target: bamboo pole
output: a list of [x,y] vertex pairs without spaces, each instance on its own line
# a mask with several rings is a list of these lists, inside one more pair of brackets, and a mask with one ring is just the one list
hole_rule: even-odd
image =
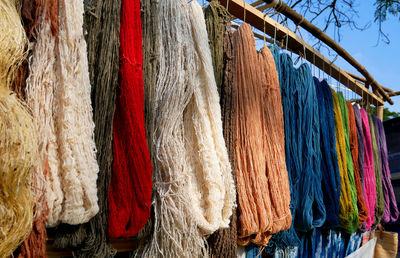
[[334,40],[326,34],[320,29],[307,20],[300,14],[288,6],[281,0],[263,0],[268,4],[272,4],[275,9],[290,19],[296,24],[302,27],[309,32],[315,37],[319,39],[330,47],[354,67],[367,79],[374,89],[378,90],[382,95],[385,100],[391,104],[393,104],[393,102],[388,95],[382,88],[379,84],[365,68],[353,57],[342,47]]
[[359,82],[346,73],[345,70],[341,69],[320,53],[301,39],[293,32],[242,0],[218,0],[223,6],[228,7],[228,11],[235,17],[248,23],[261,31],[265,31],[265,33],[272,37],[283,46],[290,50],[294,53],[302,56],[311,63],[342,84],[345,85],[354,92],[359,95],[369,99],[371,103],[375,105],[384,104],[384,101],[366,88]]

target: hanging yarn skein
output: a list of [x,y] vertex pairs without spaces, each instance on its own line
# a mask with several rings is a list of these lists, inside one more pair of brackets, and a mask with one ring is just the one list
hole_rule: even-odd
[[365,203],[363,193],[361,181],[359,172],[358,153],[358,144],[357,131],[355,117],[354,113],[354,109],[352,105],[349,101],[346,101],[348,111],[349,131],[349,140],[353,163],[354,177],[357,195],[357,203],[359,214],[359,227],[365,222],[368,217],[368,209]]
[[365,181],[365,176],[364,167],[365,155],[364,136],[362,124],[362,120],[359,105],[355,104],[354,103],[353,108],[356,124],[357,134],[358,154],[358,163],[360,178],[364,199],[366,203],[366,207],[368,207],[367,200],[366,202],[364,189]]
[[227,10],[217,1],[211,1],[210,3],[204,11],[205,18],[207,31],[212,58],[213,65],[216,84],[217,84],[218,91],[222,96],[222,89],[224,74],[224,33],[226,26],[233,18]]
[[184,0],[159,0],[156,12],[159,44],[159,66],[156,84],[146,85],[146,97],[151,98],[145,102],[149,104],[147,118],[153,120],[146,123],[154,126],[152,132],[147,134],[153,136],[149,141],[153,144],[152,151],[154,169],[153,180],[154,233],[144,250],[142,257],[154,257],[158,256],[175,257],[191,257],[208,256],[205,240],[200,236],[196,221],[190,210],[190,206],[187,194],[184,187],[187,181],[186,175],[188,167],[186,162],[183,115],[186,108],[192,98],[194,90],[194,75],[196,59],[190,23],[188,3]]
[[383,125],[380,119],[375,116],[373,116],[377,142],[380,147],[378,151],[378,155],[380,155],[381,159],[382,183],[383,192],[384,196],[384,205],[385,209],[382,217],[382,221],[386,223],[398,221],[397,220],[399,216],[399,212],[391,180],[389,165],[388,160],[388,152],[387,147],[386,138]]
[[[230,25],[231,16],[221,4],[217,1],[212,1],[205,10],[205,17],[207,30],[213,63],[214,70],[217,86],[220,92],[221,113],[222,117],[224,137],[228,152],[230,162],[232,167],[233,179],[236,179],[235,171],[234,138],[233,131],[235,120],[233,116],[233,103],[232,58],[232,33]],[[237,230],[236,225],[237,217],[235,208],[232,215],[230,227],[225,229],[220,229],[212,234],[207,240],[211,257],[223,257],[228,258],[237,256]],[[219,75],[222,80],[219,80]]]
[[292,225],[288,230],[279,232],[273,235],[271,240],[268,242],[267,253],[274,254],[276,250],[287,250],[290,252],[296,253],[297,246],[301,243],[294,228],[294,222],[297,200],[297,188],[291,171],[300,168],[298,154],[293,155],[293,153],[297,153],[298,150],[293,149],[292,139],[296,140],[295,136],[299,127],[294,125],[294,123],[299,121],[295,119],[295,115],[298,109],[295,106],[295,101],[291,102],[289,97],[297,87],[292,87],[289,85],[295,85],[296,75],[296,70],[289,55],[285,54],[279,54],[279,49],[275,44],[269,47],[274,58],[277,69],[281,91],[281,97],[284,115],[283,114],[284,122],[285,150],[286,164],[289,176],[289,181],[291,200],[290,204],[292,216]]
[[376,195],[376,182],[374,166],[374,161],[372,145],[371,132],[367,112],[362,108],[360,111],[361,115],[364,136],[365,156],[364,172],[365,174],[364,191],[369,214],[366,225],[366,229],[370,230],[374,222],[375,215]]
[[120,79],[121,83],[117,98],[113,132],[114,149],[113,173],[109,193],[109,207],[108,232],[110,237],[131,237],[137,234],[149,219],[150,213],[152,186],[152,176],[151,163],[145,136],[143,102],[142,45],[141,37],[140,0],[123,0],[121,12],[120,51]]
[[353,205],[353,197],[351,192],[351,188],[349,180],[349,174],[348,172],[346,142],[344,124],[345,119],[343,119],[339,100],[338,95],[332,88],[331,90],[333,98],[334,108],[335,126],[336,144],[336,148],[338,156],[338,160],[341,182],[340,208],[339,219],[339,226],[347,232],[350,233],[358,226],[358,212],[356,204],[356,197],[354,196],[355,205]]
[[343,124],[345,140],[346,162],[347,166],[348,180],[350,192],[351,199],[350,199],[352,210],[358,215],[350,220],[350,224],[348,228],[348,233],[354,233],[357,229],[359,225],[357,199],[357,193],[353,165],[353,161],[350,147],[349,124],[349,117],[346,102],[342,93],[337,93],[339,102],[341,113]]
[[380,223],[382,216],[384,212],[384,199],[382,187],[382,183],[381,162],[381,157],[378,153],[379,147],[376,140],[377,136],[375,132],[375,128],[373,118],[371,114],[368,114],[368,119],[371,132],[372,148],[373,152],[374,166],[375,175],[376,189],[376,196],[375,215],[375,219],[374,224],[377,225]]
[[264,128],[263,93],[262,84],[255,45],[252,30],[248,24],[242,24],[238,30],[233,34],[233,63],[234,61],[233,74],[234,110],[235,128],[234,128],[236,172],[238,203],[238,245],[248,245],[251,241],[256,244],[261,245],[265,245],[271,236],[265,233],[272,229],[272,217],[271,202],[268,187],[269,186],[266,174],[266,150],[263,146],[267,146]]
[[[289,179],[284,158],[284,140],[283,129],[284,129],[278,76],[274,60],[270,50],[264,47],[258,55],[256,49],[252,31],[249,25],[243,23],[234,36],[233,40],[234,54],[233,58],[234,66],[234,88],[235,140],[237,144],[235,148],[236,172],[238,196],[238,243],[245,246],[251,242],[265,246],[273,234],[279,231],[288,229],[291,224],[292,217],[289,209],[290,199]],[[275,109],[268,108],[266,104],[271,104]]]
[[332,229],[336,228],[339,224],[339,219],[338,215],[340,211],[340,193],[341,185],[336,148],[335,125],[332,94],[329,86],[326,80],[320,81],[314,77],[314,81],[318,100],[319,115],[321,138],[321,153],[322,157],[321,161],[322,181],[323,185],[322,188],[327,217],[324,226],[325,227]]
[[228,228],[232,210],[236,205],[236,193],[230,166],[229,159],[223,136],[222,128],[221,111],[219,103],[219,97],[212,67],[212,62],[203,11],[197,0],[190,3],[189,12],[196,56],[193,96],[184,112],[184,128],[185,148],[187,159],[187,175],[188,181],[186,185],[187,195],[190,199],[191,210],[201,231],[207,234],[211,234],[219,228]]
[[8,1],[2,0],[0,4],[0,111],[0,132],[1,138],[0,143],[0,191],[2,194],[0,196],[0,257],[9,257],[12,253],[28,235],[32,228],[33,216],[33,206],[31,192],[28,183],[32,166],[38,158],[38,152],[37,148],[38,144],[37,137],[33,120],[28,108],[10,89],[17,69],[26,55],[25,48],[27,41],[26,35],[21,23],[21,18],[17,10],[17,2],[13,0]]
[[259,61],[263,69],[262,78],[263,95],[264,123],[266,134],[267,149],[266,170],[269,187],[272,208],[273,224],[270,233],[271,235],[280,231],[289,229],[291,225],[292,217],[290,209],[290,194],[289,181],[285,158],[284,131],[283,111],[279,83],[279,79],[274,59],[270,50],[264,46],[258,56]]
[[58,221],[70,224],[81,224],[88,221],[99,211],[96,182],[99,168],[96,159],[96,148],[94,140],[94,127],[90,97],[91,90],[88,69],[86,45],[83,35],[83,0],[59,0],[59,16],[60,20],[58,38],[58,51],[59,83],[56,88],[54,97],[55,123],[58,147],[59,159],[63,161],[60,166],[61,184],[64,195],[62,210]]
[[[32,231],[21,247],[21,252],[18,257],[44,257],[46,254],[46,242],[47,236],[45,226],[50,211],[58,213],[53,208],[56,201],[59,213],[61,210],[62,194],[60,184],[59,177],[53,175],[58,173],[59,163],[56,150],[57,148],[52,108],[53,94],[56,82],[55,63],[55,42],[58,30],[57,0],[48,0],[43,3],[44,7],[39,26],[40,32],[37,37],[36,41],[29,64],[29,76],[26,81],[26,102],[32,111],[33,119],[38,136],[39,155],[34,164],[31,175],[30,183],[35,205],[35,218]],[[38,7],[31,4],[26,4],[31,8]],[[33,28],[28,31],[36,30]]]
[[113,1],[85,1],[85,27],[87,30],[86,38],[88,50],[88,58],[90,79],[92,87],[91,92],[93,107],[93,118],[96,125],[94,133],[97,150],[97,159],[99,166],[99,175],[97,181],[97,191],[98,197],[99,213],[86,224],[78,225],[71,225],[63,224],[57,229],[55,243],[58,247],[67,248],[72,248],[74,257],[112,257],[115,253],[108,241],[108,230],[107,226],[108,212],[108,190],[110,182],[112,169],[112,122],[114,117],[115,101],[115,94],[118,84],[119,66],[118,68],[119,52],[119,32],[121,3],[119,0]]

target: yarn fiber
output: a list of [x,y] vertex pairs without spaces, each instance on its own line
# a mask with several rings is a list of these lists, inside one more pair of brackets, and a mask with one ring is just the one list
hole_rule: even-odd
[[184,131],[187,173],[188,181],[185,186],[185,190],[190,201],[190,209],[193,214],[200,229],[203,233],[210,234],[220,228],[228,228],[233,208],[236,204],[236,194],[227,151],[222,130],[221,112],[217,88],[212,67],[212,62],[203,10],[196,0],[189,5],[189,14],[195,50],[194,76],[193,81],[194,90],[193,95],[184,112]]
[[[335,126],[336,144],[336,148],[338,156],[338,160],[341,182],[340,208],[339,219],[339,226],[344,230],[350,234],[358,225],[358,212],[356,204],[356,197],[354,196],[355,205],[353,205],[353,199],[349,177],[347,161],[348,161],[347,154],[347,148],[345,135],[344,122],[342,115],[340,103],[338,96],[334,90],[331,90],[333,98],[334,108]],[[349,158],[351,158],[351,154],[350,154]]]
[[382,221],[386,223],[391,222],[395,222],[399,216],[399,212],[393,188],[391,181],[390,171],[388,161],[388,151],[387,147],[386,138],[383,125],[380,119],[374,116],[373,117],[375,130],[376,134],[376,138],[377,142],[380,147],[379,148],[378,155],[380,155],[381,159],[382,183],[383,192],[384,196],[384,205],[385,209],[382,217]]
[[365,203],[363,193],[360,176],[359,170],[358,157],[358,144],[357,131],[355,117],[354,113],[354,109],[352,105],[349,101],[346,101],[348,111],[349,129],[349,138],[350,148],[352,156],[354,175],[355,184],[357,193],[357,203],[359,214],[359,225],[361,226],[366,220],[368,216],[368,210]]
[[322,186],[324,201],[327,217],[324,226],[325,227],[332,229],[336,228],[339,224],[339,219],[338,215],[340,211],[340,193],[341,185],[336,148],[335,125],[332,94],[329,86],[326,80],[320,81],[314,77],[314,81],[318,100],[319,115],[321,138],[321,156]]
[[54,98],[55,124],[57,135],[58,150],[60,162],[61,187],[64,193],[62,208],[58,221],[70,224],[81,224],[88,221],[99,211],[96,183],[99,168],[96,159],[96,148],[94,140],[94,127],[90,97],[91,88],[89,78],[86,45],[83,35],[83,0],[59,0],[59,14],[60,22],[58,39],[59,81]]
[[121,12],[120,51],[120,86],[117,96],[113,127],[113,148],[114,154],[113,171],[109,193],[109,207],[108,230],[109,236],[114,238],[123,237],[131,237],[137,234],[149,219],[150,213],[152,186],[152,174],[150,157],[145,136],[143,101],[143,77],[142,64],[143,60],[142,51],[140,8],[140,0],[123,0]]
[[[222,73],[223,77],[222,86],[218,87],[221,93],[220,98],[224,137],[228,152],[230,163],[231,163],[234,180],[236,182],[235,168],[234,141],[234,134],[235,122],[233,110],[234,110],[233,95],[233,68],[232,41],[233,31],[231,31],[230,23],[226,23],[226,26],[221,28],[219,25],[215,25],[216,30],[212,32],[208,29],[210,43],[214,40],[210,38],[213,37],[219,38],[216,34],[222,33],[223,37],[223,57],[222,55],[224,65]],[[226,229],[220,229],[214,233],[207,239],[211,257],[223,257],[228,258],[237,256],[237,210],[236,206],[233,210],[230,227]],[[219,23],[217,22],[225,23],[226,19],[219,20],[218,17],[212,16],[217,14],[220,12],[212,12],[212,14],[207,15],[210,11],[207,10],[214,8],[224,8],[218,2],[214,1],[206,9],[206,24],[211,23],[215,18],[214,22]],[[216,55],[212,50],[213,60],[221,57]],[[218,66],[214,66],[214,74],[221,72],[215,70]],[[221,60],[213,62],[216,63],[222,62]],[[221,11],[222,15],[227,14]],[[217,29],[222,29],[221,31]]]
[[31,172],[31,168],[37,158],[37,137],[31,113],[26,105],[17,98],[16,94],[10,90],[16,70],[26,55],[25,48],[27,40],[24,30],[21,23],[21,18],[17,10],[18,6],[16,1],[10,0],[10,1],[0,0],[0,50],[0,133],[1,137],[0,152],[0,191],[2,194],[0,196],[0,257],[9,257],[13,252],[29,234],[32,228],[33,216],[33,208],[32,197],[28,183],[29,177]]
[[381,162],[381,157],[378,153],[378,149],[380,149],[380,146],[378,146],[376,138],[377,138],[373,118],[371,114],[368,114],[368,119],[371,132],[372,148],[373,152],[374,166],[375,175],[376,189],[376,198],[375,213],[375,217],[374,224],[377,225],[380,223],[382,216],[384,212],[384,199],[382,187],[382,183]]
[[351,199],[350,199],[352,210],[358,215],[350,221],[350,225],[347,229],[349,233],[354,233],[357,229],[359,225],[358,214],[357,198],[357,194],[354,176],[353,161],[351,152],[350,148],[349,125],[349,117],[345,98],[341,92],[337,93],[342,117],[343,123],[344,132],[345,140],[346,162],[347,166],[348,180],[350,192]]
[[[233,80],[235,127],[234,134],[236,144],[235,149],[236,172],[238,199],[238,243],[245,246],[251,242],[261,245],[266,245],[272,234],[290,228],[291,215],[289,208],[290,199],[289,192],[289,183],[284,159],[283,123],[281,105],[278,88],[278,77],[272,55],[267,48],[263,48],[260,54],[257,54],[252,31],[249,25],[243,24],[233,35]],[[266,104],[271,102],[275,110],[267,110]]]
[[186,0],[166,0],[158,2],[156,13],[157,19],[157,29],[159,49],[159,67],[155,84],[147,84],[146,95],[150,99],[145,102],[149,104],[147,108],[147,119],[151,119],[146,123],[153,126],[153,131],[149,132],[153,159],[153,182],[154,232],[149,242],[144,248],[143,257],[154,257],[158,256],[173,257],[192,257],[207,256],[208,253],[204,239],[200,236],[196,221],[190,210],[190,205],[185,190],[187,167],[186,163],[183,114],[193,95],[194,89],[195,53],[189,17],[189,10]]
[[365,178],[364,188],[365,198],[367,201],[367,205],[369,213],[366,226],[367,230],[371,229],[372,224],[373,226],[375,216],[376,194],[376,182],[374,166],[374,159],[372,145],[371,132],[367,112],[363,109],[360,110],[361,116],[364,136],[365,156],[365,162],[364,166]]

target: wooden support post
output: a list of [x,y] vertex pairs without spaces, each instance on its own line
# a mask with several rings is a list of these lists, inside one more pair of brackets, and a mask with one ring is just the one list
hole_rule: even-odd
[[382,121],[383,121],[383,117],[384,105],[378,105],[376,109],[377,113],[378,114],[376,114],[378,118]]

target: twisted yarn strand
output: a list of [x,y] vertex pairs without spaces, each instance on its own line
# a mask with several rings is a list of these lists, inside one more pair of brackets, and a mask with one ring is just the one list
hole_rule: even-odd
[[335,126],[336,144],[336,148],[338,156],[338,160],[341,182],[340,208],[339,217],[339,226],[344,230],[348,232],[352,231],[355,224],[356,217],[358,218],[358,212],[354,211],[354,207],[352,204],[353,198],[351,194],[348,169],[347,162],[347,156],[345,134],[342,115],[338,95],[334,90],[331,90],[333,98],[334,108]]
[[194,43],[197,56],[195,65],[194,90],[193,96],[184,113],[184,119],[185,149],[187,157],[188,173],[188,181],[186,185],[186,190],[191,201],[191,211],[196,219],[199,227],[205,234],[211,234],[219,228],[228,228],[232,210],[236,204],[236,193],[229,161],[228,154],[223,136],[222,128],[221,111],[219,103],[219,97],[212,67],[212,62],[204,16],[201,6],[196,1],[190,2],[189,13]]
[[28,235],[32,228],[33,216],[33,207],[31,191],[28,184],[32,166],[38,157],[38,142],[33,119],[28,107],[22,102],[17,97],[10,89],[14,79],[15,73],[22,61],[26,56],[25,48],[27,40],[17,8],[17,2],[13,0],[0,0],[0,7],[0,117],[0,179],[0,224],[0,257],[9,257],[12,253]]
[[352,216],[354,215],[355,217],[351,217],[349,226],[347,229],[348,233],[354,233],[357,229],[359,225],[357,199],[357,194],[354,174],[352,154],[350,149],[349,124],[349,117],[346,102],[342,93],[337,93],[342,117],[344,132],[345,140],[346,162],[347,166],[348,182],[350,191],[350,195],[351,199],[350,200],[353,212],[351,215]]
[[377,136],[376,140],[379,142],[380,149],[378,154],[380,155],[381,159],[382,178],[384,199],[384,205],[385,209],[382,217],[382,221],[386,223],[391,222],[395,222],[399,216],[399,212],[393,188],[391,181],[390,172],[388,161],[388,153],[385,133],[382,121],[378,117],[374,117],[374,123]]
[[154,120],[146,123],[154,126],[153,131],[147,134],[153,137],[150,140],[154,166],[153,179],[154,232],[149,243],[144,248],[143,257],[193,257],[208,256],[205,240],[200,236],[196,221],[190,210],[191,205],[184,190],[187,180],[186,176],[188,167],[186,161],[184,131],[183,114],[193,95],[194,89],[195,53],[190,25],[188,4],[183,0],[164,0],[158,2],[156,14],[157,20],[160,60],[156,84],[146,85],[146,96],[151,98],[145,102],[151,105],[147,108],[147,117]]
[[365,222],[368,217],[368,210],[364,200],[363,192],[361,182],[359,170],[358,155],[358,144],[357,131],[355,117],[354,113],[354,109],[351,103],[348,100],[346,103],[348,111],[349,125],[349,134],[350,148],[352,156],[354,173],[355,184],[357,193],[357,203],[359,214],[359,224],[360,226]]
[[371,133],[372,146],[374,163],[375,176],[376,188],[376,195],[375,216],[375,220],[374,222],[377,226],[380,222],[385,209],[384,204],[384,199],[382,187],[382,182],[383,176],[382,178],[381,163],[381,157],[378,153],[378,150],[380,150],[379,142],[377,142],[378,135],[377,134],[375,128],[374,119],[371,114],[368,114],[368,119],[370,127]]
[[59,157],[62,161],[61,166],[62,187],[64,194],[63,207],[59,218],[60,222],[71,224],[80,224],[88,221],[99,211],[96,183],[99,168],[96,159],[96,148],[94,140],[94,127],[90,97],[91,90],[88,69],[86,45],[83,35],[83,0],[59,0],[59,12],[60,24],[58,36],[58,52],[59,84],[56,89],[54,98],[55,122],[59,152]]
[[371,132],[367,112],[363,109],[360,110],[361,116],[364,136],[365,158],[364,170],[365,174],[364,192],[366,196],[365,197],[367,201],[367,205],[369,214],[366,225],[366,229],[370,230],[374,222],[375,213],[376,197],[376,182],[374,166],[374,161],[372,145]]

